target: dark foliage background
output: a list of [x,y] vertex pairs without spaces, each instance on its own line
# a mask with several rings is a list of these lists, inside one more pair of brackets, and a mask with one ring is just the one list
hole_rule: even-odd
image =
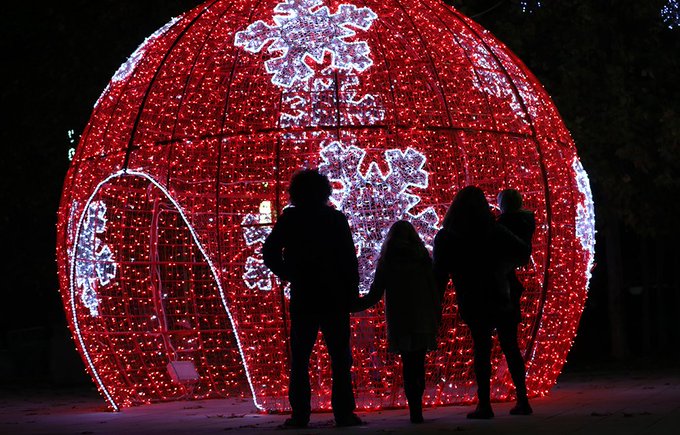
[[[519,0],[446,0],[503,40],[535,73],[552,96],[574,138],[591,181],[595,198],[598,234],[596,266],[587,305],[567,369],[587,368],[602,362],[632,357],[646,365],[662,364],[678,354],[680,339],[677,322],[680,286],[677,221],[680,210],[680,31],[666,29],[658,13],[666,0],[545,0],[530,13],[522,13]],[[2,259],[0,319],[0,382],[45,382],[67,384],[87,382],[67,330],[56,279],[55,246],[56,213],[71,148],[88,121],[92,107],[113,73],[148,35],[185,10],[201,3],[197,0],[67,0],[46,4],[13,1],[3,5],[0,45],[4,54],[1,95],[2,188],[0,192]]]

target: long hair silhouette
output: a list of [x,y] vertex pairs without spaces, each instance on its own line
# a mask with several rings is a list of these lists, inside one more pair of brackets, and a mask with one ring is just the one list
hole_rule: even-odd
[[457,233],[462,236],[470,236],[482,233],[491,227],[494,219],[483,191],[478,187],[470,185],[465,187],[457,192],[445,216],[443,223],[443,228],[450,231]]

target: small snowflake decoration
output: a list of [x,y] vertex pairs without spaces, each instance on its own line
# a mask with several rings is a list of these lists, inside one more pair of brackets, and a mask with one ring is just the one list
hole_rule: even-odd
[[583,249],[587,252],[588,258],[588,264],[586,273],[587,281],[589,281],[591,276],[591,271],[594,261],[595,231],[595,220],[594,207],[590,185],[588,176],[578,158],[575,157],[572,164],[572,168],[576,175],[577,188],[582,195],[582,200],[577,202],[576,225],[576,236],[580,241]]
[[261,253],[261,247],[265,240],[272,230],[271,223],[264,224],[260,223],[260,217],[256,214],[246,214],[241,223],[245,240],[247,245],[256,247],[256,254],[248,257],[246,261],[245,270],[243,277],[245,284],[251,289],[259,288],[261,290],[268,291],[272,291],[272,281],[276,279],[274,274],[265,266]]
[[86,212],[81,232],[77,244],[77,255],[75,265],[76,286],[80,289],[80,300],[89,310],[91,315],[96,318],[99,314],[99,307],[100,303],[97,293],[98,286],[107,286],[116,275],[117,267],[111,249],[97,235],[105,232],[107,221],[105,216],[107,209],[104,201],[94,201],[89,206]]
[[668,28],[672,30],[680,27],[680,0],[669,0],[667,4],[663,6],[661,11],[661,15],[664,21]]
[[383,175],[376,162],[371,162],[366,172],[362,173],[360,168],[366,155],[365,151],[353,145],[344,147],[336,140],[321,149],[320,155],[323,160],[318,170],[327,176],[330,180],[341,184],[342,188],[333,192],[332,203],[346,214],[352,227],[354,240],[358,253],[361,278],[360,291],[363,295],[369,291],[382,244],[391,225],[398,220],[407,220],[411,222],[422,237],[429,249],[437,230],[438,218],[433,208],[429,207],[417,215],[412,213],[413,207],[420,202],[420,198],[408,190],[412,188],[426,188],[428,184],[428,174],[423,168],[426,161],[425,155],[411,148],[406,150],[392,149],[385,151],[384,155],[389,167],[388,175]]
[[322,6],[323,0],[286,0],[273,8],[276,14],[273,18],[275,25],[271,26],[260,20],[250,24],[245,30],[235,33],[235,44],[252,53],[259,53],[268,42],[272,42],[268,49],[268,53],[278,53],[279,56],[265,61],[266,72],[273,74],[272,83],[280,87],[289,88],[297,81],[303,81],[313,76],[315,71],[304,61],[308,57],[321,65],[326,53],[330,53],[332,58],[332,69],[363,72],[373,64],[368,45],[365,41],[347,42],[345,38],[354,37],[356,33],[353,28],[367,30],[378,16],[368,7],[357,8],[355,5],[341,4],[336,13],[331,14],[327,6]]

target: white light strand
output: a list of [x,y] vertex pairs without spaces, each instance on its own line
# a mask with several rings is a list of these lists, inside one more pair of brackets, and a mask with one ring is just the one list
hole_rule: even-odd
[[581,163],[578,157],[574,157],[572,167],[575,173],[575,178],[578,190],[582,194],[582,199],[577,202],[576,225],[576,235],[587,254],[588,258],[586,272],[586,289],[591,278],[594,261],[595,245],[595,220],[594,205],[588,176]]
[[110,83],[109,83],[100,96],[95,104],[95,107],[99,105],[104,95],[106,95],[112,84],[119,83],[126,81],[134,71],[138,63],[144,56],[149,45],[173,26],[180,18],[178,17],[173,17],[170,21],[145,39],[120,67],[113,76]]
[[[209,267],[219,291],[222,303],[230,321],[251,392],[254,405],[260,411],[266,410],[258,401],[252,381],[248,365],[238,333],[238,328],[227,302],[218,274],[213,264],[199,240],[194,229],[180,205],[163,186],[150,175],[140,171],[130,170],[122,170],[110,175],[97,185],[86,204],[85,210],[87,210],[94,197],[105,184],[115,178],[126,176],[138,176],[148,180],[164,194],[174,205],[190,232],[195,243]],[[105,395],[115,411],[119,411],[119,407],[115,402],[101,380],[84,342],[76,314],[75,297],[75,291],[72,278],[70,282],[70,297],[73,316],[74,328],[84,354],[93,374]],[[75,277],[75,245],[71,256],[71,276]],[[86,213],[82,213],[76,234],[77,241]]]

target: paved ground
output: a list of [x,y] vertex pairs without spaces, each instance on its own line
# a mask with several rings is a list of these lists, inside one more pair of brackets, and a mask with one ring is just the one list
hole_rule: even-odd
[[108,412],[102,399],[92,390],[44,390],[20,391],[16,389],[5,389],[0,397],[0,434],[114,434],[118,435],[177,434],[293,434],[443,434],[448,433],[528,435],[535,434],[611,434],[622,435],[633,434],[680,435],[680,368],[673,370],[578,374],[563,374],[550,395],[532,402],[536,414],[528,417],[509,416],[510,403],[495,404],[496,419],[489,421],[470,421],[464,418],[470,407],[442,407],[425,410],[426,423],[419,425],[409,424],[407,410],[394,410],[360,414],[366,422],[365,426],[348,429],[334,428],[331,414],[313,414],[310,428],[300,431],[278,429],[285,416],[258,414],[250,402],[242,400],[219,400],[163,403],[128,409],[118,413]]

